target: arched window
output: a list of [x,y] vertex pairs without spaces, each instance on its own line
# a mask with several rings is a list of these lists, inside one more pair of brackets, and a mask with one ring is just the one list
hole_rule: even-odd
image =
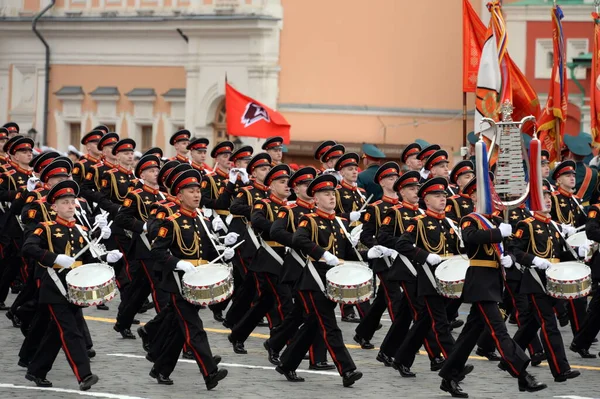
[[217,108],[213,124],[213,139],[212,143],[215,144],[222,141],[229,140],[229,137],[227,133],[226,122],[226,110],[225,101],[224,99]]

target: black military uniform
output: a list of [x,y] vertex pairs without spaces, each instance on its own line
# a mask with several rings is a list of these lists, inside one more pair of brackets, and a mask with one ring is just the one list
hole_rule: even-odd
[[[323,161],[323,157],[328,151],[328,150],[337,144],[335,141],[331,140],[326,140],[321,143],[316,149],[314,155],[314,159],[323,164],[327,161]],[[323,172],[325,170],[324,166],[321,166],[321,167],[318,171],[319,174]]]
[[[208,390],[214,388],[220,380],[226,377],[228,370],[217,368],[217,363],[213,356],[208,342],[208,338],[198,312],[198,306],[192,304],[183,298],[180,290],[183,272],[177,270],[178,262],[185,261],[197,265],[205,263],[217,256],[216,250],[210,243],[208,236],[211,232],[204,229],[198,215],[195,210],[190,210],[180,207],[178,212],[164,221],[152,245],[152,255],[156,260],[156,264],[162,272],[162,286],[171,296],[170,306],[166,310],[170,312],[174,312],[178,327],[173,326],[167,339],[167,346],[157,359],[150,373],[153,378],[157,378],[158,382],[164,384],[172,384],[169,376],[176,366],[178,357],[184,343],[189,346],[204,378]],[[172,190],[173,195],[177,195],[180,190],[192,187],[200,187],[201,177],[198,171],[190,170],[178,174],[173,183]]]
[[[432,253],[441,256],[449,256],[459,253],[458,246],[458,238],[454,230],[446,219],[444,213],[437,213],[431,210],[427,209],[423,215],[416,216],[407,227],[405,232],[396,244],[395,249],[401,254],[415,261],[417,273],[417,295],[422,297],[425,305],[419,314],[416,321],[410,329],[404,341],[395,354],[394,360],[402,377],[412,377],[416,375],[409,370],[428,330],[432,329],[436,340],[445,359],[452,350],[454,343],[454,339],[451,335],[445,306],[445,299],[438,294],[436,281],[432,278],[436,266],[431,266],[427,263],[427,259]],[[422,200],[427,194],[446,193],[448,181],[444,178],[436,177],[426,181],[419,190],[419,196]]]
[[406,165],[407,162],[410,157],[415,156],[415,157],[421,152],[422,148],[419,144],[415,142],[408,145],[404,148],[401,154],[400,159],[402,163],[402,164]]
[[[586,215],[580,204],[580,200],[573,194],[569,191],[559,186],[556,191],[552,193],[552,202],[551,219],[560,224],[567,224],[577,228],[586,224]],[[585,298],[569,299],[565,301],[559,301],[557,308],[562,312],[560,302],[566,302],[566,306],[568,313],[572,331],[574,336],[578,333],[586,317],[587,299]],[[576,174],[576,166],[574,161],[568,160],[557,165],[552,173],[552,178],[556,181],[561,175],[568,174]]]
[[[177,142],[185,141],[189,142],[191,137],[191,133],[186,129],[182,129],[172,134],[169,140],[169,145],[174,146]],[[174,157],[170,158],[170,160],[176,160],[182,163],[188,163],[191,161],[185,155],[178,154]],[[189,150],[189,148],[185,147]]]
[[[595,358],[596,354],[589,354],[589,348],[600,331],[600,295],[597,287],[600,280],[600,255],[598,251],[594,251],[590,262],[592,283],[596,286],[596,292],[589,303],[588,312],[587,316],[578,333],[575,335],[570,348],[585,358]],[[589,208],[585,231],[588,239],[596,243],[600,242],[600,204],[594,204]]]
[[[236,286],[232,304],[225,316],[224,326],[230,328],[234,326],[249,309],[252,301],[256,295],[256,282],[253,274],[248,274],[248,268],[258,248],[255,245],[250,235],[254,233],[249,225],[254,202],[268,197],[268,187],[254,179],[249,186],[241,187],[231,205],[230,210],[232,218],[228,231],[238,233],[246,242],[236,249],[236,254],[232,261],[234,268],[234,282]],[[246,168],[248,175],[252,175],[253,171],[258,167],[271,166],[271,157],[266,153],[259,153],[252,158]],[[271,328],[275,324],[268,313],[267,316]]]
[[[136,266],[132,268],[133,279],[129,287],[131,294],[127,296],[126,302],[120,309],[114,329],[125,338],[131,339],[135,338],[130,330],[134,317],[150,293],[156,298],[157,294],[155,286],[159,282],[154,276],[154,260],[151,255],[150,241],[147,235],[148,229],[147,221],[150,215],[151,206],[157,202],[164,199],[164,195],[156,188],[138,182],[135,189],[128,192],[114,222],[116,226],[132,232],[133,236],[127,255],[129,263]],[[141,158],[135,168],[135,174],[139,179],[143,171],[154,168],[160,168],[160,159],[153,155],[146,155]]]
[[[93,157],[89,154],[84,154],[75,164],[73,168],[73,180],[81,187],[84,183],[87,173],[91,171],[91,167],[99,163],[101,159]],[[85,145],[89,143],[98,143],[102,137],[104,133],[100,130],[93,130],[86,134],[81,140],[81,144]]]
[[[265,341],[264,346],[268,352],[269,361],[275,365],[279,365],[279,354],[301,325],[303,321],[303,305],[296,291],[296,284],[302,273],[306,260],[295,250],[289,249],[284,258],[280,279],[281,288],[289,291],[289,296],[295,298],[293,311],[286,314],[281,324],[271,332],[271,337]],[[296,230],[300,220],[303,216],[314,212],[314,203],[305,201],[299,198],[295,202],[280,208],[276,218],[272,225],[270,235],[273,240],[289,248],[293,247],[293,235]],[[309,350],[309,369],[320,370],[334,369],[335,366],[326,363],[326,349],[323,339],[318,335]],[[293,188],[301,184],[308,184],[317,176],[317,171],[312,167],[305,167],[300,169],[290,178],[288,185]]]
[[[364,195],[365,190],[342,179],[336,190],[336,214],[341,217],[348,220],[350,224],[350,228],[354,228],[361,223],[360,219],[352,221],[351,216],[352,212],[357,212],[362,208],[365,203],[366,199]],[[338,173],[345,167],[354,166],[358,166],[359,160],[358,154],[354,153],[345,153],[339,157],[335,164],[334,168]],[[356,315],[354,311],[354,305],[348,305],[342,304],[340,306],[342,321],[359,323],[360,319]],[[355,305],[361,318],[365,318],[370,306],[368,301]],[[328,152],[335,150],[336,146],[333,146]]]
[[[206,138],[198,138],[191,141],[187,147],[187,149],[191,151],[196,150],[202,151],[202,150],[206,152],[210,141]],[[203,177],[212,170],[206,163],[197,163],[192,160],[191,163],[192,167],[200,172]]]
[[[400,286],[397,280],[389,280],[390,268],[394,259],[386,258],[369,259],[369,264],[374,273],[379,277],[380,284],[375,298],[368,311],[355,330],[354,340],[364,349],[371,349],[375,348],[370,342],[376,330],[379,329],[381,317],[386,309],[393,323],[400,306],[401,296]],[[368,249],[378,244],[377,237],[378,231],[389,210],[399,202],[397,195],[388,198],[384,193],[381,200],[376,201],[367,206],[363,219],[363,225],[360,240]],[[378,186],[382,179],[390,177],[398,177],[400,168],[396,162],[387,162],[379,167],[375,173],[373,180]]]
[[[270,234],[271,227],[280,209],[287,205],[287,201],[272,194],[267,198],[258,200],[254,203],[251,215],[251,223],[256,235],[258,249],[249,267],[257,283],[258,298],[253,305],[235,325],[228,338],[236,353],[246,353],[243,344],[250,334],[271,308],[275,305],[279,320],[283,320],[285,315],[292,311],[292,298],[289,291],[279,281],[285,255],[285,246],[273,240]],[[271,169],[265,179],[265,185],[269,186],[273,181],[281,179],[289,179],[290,175],[289,165],[279,164]]]
[[466,274],[462,293],[464,302],[472,304],[469,315],[452,353],[447,358],[439,374],[443,379],[440,388],[456,397],[469,397],[457,384],[464,376],[472,371],[473,367],[465,363],[484,329],[491,334],[506,367],[513,376],[519,379],[519,390],[532,392],[546,388],[546,385],[537,382],[526,370],[530,360],[523,351],[509,335],[498,304],[501,300],[503,283],[503,267],[500,262],[505,253],[502,245],[503,237],[509,235],[512,230],[508,224],[503,224],[499,218],[493,218],[487,215],[473,213],[462,218],[461,225],[462,234],[470,264]]
[[[215,167],[213,171],[206,174],[202,182],[202,193],[201,206],[212,210],[221,217],[224,223],[229,213],[229,208],[231,204],[231,197],[235,191],[235,182],[229,184],[228,177],[228,172]],[[225,141],[216,145],[211,152],[211,157],[216,158],[217,155],[231,153],[233,152],[234,144],[229,141]]]
[[[82,261],[77,261],[70,266],[65,268],[56,264],[59,256],[71,256],[79,252],[86,244],[82,234],[87,234],[85,227],[76,225],[75,220],[66,220],[57,216],[55,221],[40,223],[33,233],[27,239],[23,247],[24,251],[47,270],[41,277],[39,299],[40,304],[48,306],[52,321],[47,330],[33,359],[29,364],[26,378],[34,382],[39,386],[53,386],[46,378],[59,351],[62,348],[82,390],[87,390],[98,381],[98,377],[91,372],[83,335],[78,325],[77,316],[81,309],[70,303],[66,297],[66,276],[69,270],[80,265]],[[78,185],[72,181],[64,181],[53,187],[48,194],[48,202],[53,203],[60,198],[78,196],[79,190]],[[87,263],[95,261],[90,252],[85,252],[82,259]]]
[[[417,159],[421,161],[423,165],[424,165],[431,155],[433,155],[436,151],[441,150],[440,146],[436,144],[432,144],[422,149],[421,150],[417,155]],[[422,173],[421,176],[421,183],[425,183],[426,179]],[[425,167],[421,172],[425,173],[427,175],[429,174],[428,170]]]
[[[445,213],[449,218],[458,223],[462,217],[473,212],[474,206],[472,198],[461,190],[458,193],[448,198]],[[457,186],[457,181],[460,176],[470,173],[474,176],[473,162],[466,160],[460,162],[456,165],[455,165],[450,174],[450,183]]]
[[[329,214],[317,208],[315,213],[308,214],[301,218],[300,223],[293,237],[293,249],[300,251],[309,258],[310,262],[304,269],[298,284],[298,293],[305,308],[303,324],[281,356],[281,364],[276,369],[280,374],[284,374],[289,381],[304,381],[294,373],[314,340],[317,333],[323,336],[327,348],[341,376],[345,387],[350,386],[362,377],[362,373],[356,371],[356,367],[347,349],[344,344],[342,335],[337,323],[334,311],[336,304],[327,298],[322,290],[326,280],[325,275],[331,267],[325,262],[323,257],[332,255],[340,259],[355,260],[356,256],[351,244],[340,227],[339,223],[348,223],[336,217],[334,213]],[[336,177],[329,175],[321,175],[311,182],[307,191],[309,196],[314,196],[315,192],[335,189],[337,182]]]
[[563,244],[560,233],[552,223],[550,217],[537,211],[533,216],[518,223],[511,245],[511,249],[517,262],[526,268],[523,273],[520,289],[520,293],[527,295],[533,310],[526,321],[522,323],[514,337],[515,341],[524,349],[536,335],[540,327],[543,346],[548,358],[548,363],[553,376],[558,383],[579,375],[579,373],[571,370],[567,359],[561,334],[558,328],[554,307],[556,299],[546,294],[546,274],[544,270],[534,269],[534,258],[544,259],[552,263],[556,263],[561,260],[573,260],[572,255],[563,249]]
[[[21,270],[21,278],[24,283],[27,279],[27,268],[21,257],[21,248],[23,241],[23,232],[17,218],[20,214],[9,211],[9,204],[22,194],[26,188],[27,182],[32,173],[30,169],[25,169],[12,160],[5,166],[5,170],[0,177],[0,203],[4,204],[5,213],[1,217],[0,224],[2,232],[0,236],[0,245],[2,249],[0,253],[4,267],[0,281],[0,310],[7,310],[4,305],[10,286]],[[4,147],[8,154],[14,156],[17,151],[32,151],[34,144],[32,139],[15,135],[12,139],[8,140]]]
[[[91,164],[86,168],[86,172],[81,190],[81,195],[94,207],[101,203],[104,198],[102,192],[102,177],[106,171],[116,168],[118,166],[104,159],[102,159],[95,164]],[[99,139],[97,146],[98,150],[102,151],[105,146],[114,146],[119,140],[119,136],[115,133],[107,133]]]

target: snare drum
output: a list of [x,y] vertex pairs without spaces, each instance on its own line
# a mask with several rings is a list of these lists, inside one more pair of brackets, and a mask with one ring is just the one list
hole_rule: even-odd
[[572,235],[566,239],[567,243],[572,247],[577,247],[585,245],[588,241],[587,236],[585,231],[581,231]]
[[233,293],[233,280],[231,272],[228,266],[224,264],[199,265],[195,270],[184,274],[182,281],[182,296],[189,302],[196,305],[206,306],[222,302],[231,297]]
[[586,296],[590,293],[592,284],[591,277],[591,269],[586,265],[582,263],[573,261],[557,263],[545,271],[547,281],[546,286],[548,295],[555,298],[566,299],[574,299]]
[[464,284],[467,270],[469,266],[469,260],[464,257],[459,255],[455,255],[442,262],[435,270],[435,277],[437,281],[438,290],[442,296],[449,298],[460,298],[462,294]]
[[69,301],[74,304],[80,306],[94,306],[103,304],[113,299],[116,295],[117,289],[115,281],[115,273],[113,268],[107,264],[97,263],[82,265],[68,272],[66,279]]
[[370,300],[373,294],[373,288],[372,284],[373,274],[371,270],[361,262],[356,262],[346,261],[341,265],[336,266],[326,272],[326,280],[327,284],[326,291],[328,297],[333,301],[344,304],[355,304],[365,302]]

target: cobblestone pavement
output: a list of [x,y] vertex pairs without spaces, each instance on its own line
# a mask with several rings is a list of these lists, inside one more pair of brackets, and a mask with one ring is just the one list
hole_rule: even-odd
[[[361,350],[352,340],[355,324],[339,322],[347,344],[359,370],[365,374],[351,389],[344,389],[337,372],[310,372],[306,361],[297,372],[308,380],[303,383],[288,383],[267,360],[262,344],[268,333],[267,328],[257,328],[246,343],[248,355],[236,355],[227,339],[228,330],[214,320],[209,310],[201,310],[201,316],[205,323],[213,353],[221,355],[223,359],[221,366],[229,369],[229,375],[214,391],[207,392],[195,362],[181,359],[172,377],[175,382],[173,386],[159,385],[147,375],[152,365],[145,359],[140,340],[124,340],[112,330],[119,298],[109,303],[110,311],[100,311],[94,308],[84,310],[98,355],[92,361],[92,371],[100,376],[100,382],[87,392],[80,392],[75,379],[62,353],[58,357],[54,368],[47,377],[55,385],[50,389],[39,389],[32,383],[24,379],[25,370],[17,366],[17,354],[23,338],[19,330],[14,328],[4,316],[0,316],[0,398],[76,398],[84,396],[131,399],[138,398],[191,398],[197,396],[217,398],[329,398],[342,394],[363,398],[381,398],[391,394],[397,397],[422,398],[451,397],[439,389],[440,378],[430,370],[427,356],[418,356],[412,370],[418,374],[416,379],[403,379],[393,369],[385,367],[375,360],[377,350]],[[554,383],[546,363],[528,370],[549,385],[548,389],[535,394],[523,394],[528,398],[600,398],[600,359],[581,359],[577,354],[567,351],[572,368],[581,370],[582,377],[563,383]],[[497,369],[496,364],[474,355],[470,361],[476,368],[461,385],[471,398],[499,398],[514,397],[519,394],[516,380]],[[384,314],[383,329],[377,332],[372,342],[378,346],[391,322]],[[570,327],[561,328],[566,346],[572,339]],[[138,316],[143,323],[155,315],[153,310]],[[461,318],[465,319],[468,306],[461,307]],[[591,352],[598,352],[600,345],[594,345]],[[514,334],[516,327],[509,325],[510,333]],[[11,294],[6,303],[10,304],[15,296]]]

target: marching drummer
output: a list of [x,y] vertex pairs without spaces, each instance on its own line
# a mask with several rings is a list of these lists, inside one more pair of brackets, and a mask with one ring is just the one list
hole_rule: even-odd
[[[552,197],[549,184],[546,180],[543,184],[544,196],[544,210],[534,212],[533,216],[522,221],[518,225],[511,243],[512,251],[518,263],[526,267],[521,280],[520,293],[526,294],[533,309],[526,321],[520,325],[514,339],[522,348],[526,347],[536,335],[541,326],[541,340],[548,359],[548,363],[552,374],[556,382],[562,382],[579,376],[581,372],[571,369],[566,356],[563,340],[557,324],[554,305],[557,300],[546,293],[546,270],[555,262],[574,260],[572,254],[565,250],[559,233],[551,220],[549,211],[552,204]],[[584,257],[590,247],[582,246],[578,248],[579,256]]]
[[325,275],[330,268],[341,263],[342,259],[356,260],[357,256],[347,236],[343,231],[348,229],[347,221],[335,216],[337,179],[330,175],[321,175],[310,183],[307,190],[308,195],[314,197],[316,206],[315,212],[302,217],[293,238],[293,249],[303,252],[310,260],[304,269],[297,286],[300,298],[305,306],[305,317],[303,325],[296,334],[281,356],[281,363],[275,370],[285,376],[288,381],[304,381],[304,379],[296,375],[295,371],[308,351],[317,333],[323,337],[327,348],[343,380],[343,387],[349,387],[362,377],[362,373],[358,371],[344,343],[341,331],[337,325],[335,311],[336,303],[328,299],[324,294],[326,281]]
[[458,187],[458,193],[448,198],[445,212],[448,217],[458,223],[462,217],[472,212],[474,207],[471,197],[462,190],[468,182],[475,177],[473,163],[469,160],[463,160],[456,164],[450,174],[450,182]]
[[[531,361],[520,347],[509,336],[504,319],[498,306],[501,301],[504,268],[513,267],[513,260],[504,249],[501,242],[512,234],[512,227],[493,215],[493,211],[491,203],[476,203],[478,213],[472,213],[461,220],[462,235],[469,260],[469,264],[464,281],[462,295],[464,302],[472,304],[469,315],[453,350],[438,374],[443,378],[439,388],[455,397],[467,398],[468,394],[461,389],[459,382],[473,370],[473,366],[465,363],[484,330],[490,334],[503,359],[499,365],[517,379],[519,391],[535,392],[546,388],[545,384],[539,382],[525,370]],[[483,188],[483,182],[477,182],[472,195]]]
[[[397,256],[387,276],[388,281],[398,281],[404,293],[401,300],[400,309],[382,343],[376,359],[388,367],[393,367],[393,357],[406,336],[412,321],[416,321],[425,304],[422,299],[417,293],[417,271],[412,263]],[[411,170],[399,177],[394,184],[394,191],[398,192],[402,199],[401,203],[391,208],[384,217],[378,233],[377,240],[380,245],[393,249],[414,218],[424,212],[419,207],[419,191],[421,176],[419,170]],[[436,367],[444,361],[439,346],[431,329],[429,329],[424,339],[424,345],[431,363],[431,367]],[[416,157],[416,153],[408,157]]]
[[[390,258],[377,257],[370,262],[370,266],[380,279],[380,285],[376,297],[367,313],[355,330],[354,341],[359,343],[362,349],[373,349],[374,345],[370,342],[376,330],[380,328],[380,320],[383,313],[386,309],[392,321],[392,323],[399,308],[401,296],[400,286],[396,280],[392,282],[387,279],[392,261]],[[363,227],[360,237],[361,242],[368,248],[374,247],[377,243],[377,234],[383,220],[389,209],[398,204],[398,195],[394,188],[394,184],[398,177],[400,169],[398,164],[394,162],[386,162],[377,169],[373,178],[374,183],[381,187],[383,194],[381,199],[368,205],[364,217]]]
[[[52,383],[45,378],[50,370],[59,351],[62,348],[79,384],[81,391],[89,390],[91,386],[98,382],[98,377],[91,372],[90,361],[86,352],[84,338],[77,322],[77,313],[81,310],[67,300],[66,277],[69,271],[82,264],[80,258],[87,262],[95,261],[89,251],[79,253],[86,248],[86,227],[76,224],[75,213],[76,205],[75,200],[79,193],[79,187],[74,181],[68,180],[56,184],[47,195],[47,200],[57,214],[55,221],[41,223],[27,239],[23,247],[23,252],[39,262],[46,270],[41,280],[38,303],[47,305],[53,322],[49,324],[40,347],[29,364],[25,378],[36,383],[40,387],[51,387]],[[106,256],[106,260],[111,263],[118,261],[123,255],[117,251],[110,251]]]
[[[196,266],[206,264],[217,256],[217,252],[208,235],[212,233],[208,227],[209,221],[196,211],[200,203],[201,192],[200,188],[202,179],[199,171],[191,169],[178,174],[173,181],[171,192],[180,202],[179,211],[165,220],[152,244],[152,255],[162,274],[162,288],[170,293],[170,306],[163,311],[171,312],[177,321],[177,327],[171,329],[166,340],[167,346],[160,354],[149,374],[160,384],[173,385],[173,380],[169,378],[177,363],[177,359],[185,343],[191,350],[205,381],[208,391],[217,386],[219,381],[227,377],[227,370],[217,368],[220,357],[213,357],[205,331],[196,306],[184,299],[181,292],[183,274],[196,270]],[[224,251],[224,260],[230,259],[235,251],[227,247]],[[165,314],[165,320],[170,317]]]

